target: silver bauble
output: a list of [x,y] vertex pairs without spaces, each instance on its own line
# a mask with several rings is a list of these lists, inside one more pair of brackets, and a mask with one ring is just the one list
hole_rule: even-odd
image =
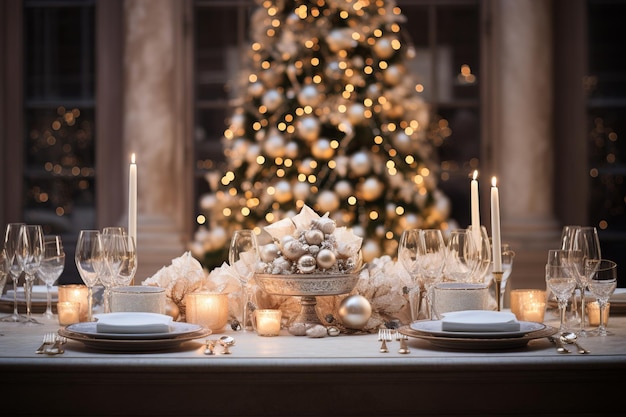
[[316,86],[312,85],[305,85],[297,95],[298,101],[301,106],[305,106],[308,105],[314,107],[318,105],[321,101],[323,96],[321,95]]
[[400,151],[409,154],[412,150],[412,145],[411,138],[403,131],[398,131],[393,137],[393,143],[396,148]]
[[333,29],[326,37],[326,41],[328,45],[332,52],[336,53],[343,49],[346,50],[354,48],[358,43],[352,37],[354,30],[350,28],[339,28],[337,29]]
[[269,243],[271,244],[262,245],[260,248],[260,257],[263,262],[270,262],[279,257],[279,250],[278,246],[274,243]]
[[354,125],[361,124],[365,119],[365,114],[364,116],[365,108],[361,103],[355,103],[350,106],[347,113],[348,120]]
[[275,189],[274,198],[278,203],[284,203],[292,199],[292,193],[291,186],[287,180],[281,180],[275,184],[274,189]]
[[288,158],[295,159],[298,155],[299,151],[297,142],[289,142],[285,147],[285,156]]
[[320,129],[320,122],[316,117],[312,116],[305,116],[298,120],[296,126],[297,132],[299,136],[308,141],[312,141],[317,140],[319,135]]
[[338,197],[335,193],[331,191],[325,190],[319,194],[317,199],[317,203],[321,212],[331,212],[335,210],[339,207],[339,201]]
[[229,129],[233,132],[233,135],[238,136],[243,136],[245,133],[245,126],[246,122],[244,114],[238,112],[231,117]]
[[371,239],[369,239],[363,243],[361,251],[362,253],[363,262],[370,262],[375,259],[381,256],[381,252],[380,243],[375,241]]
[[255,82],[251,84],[250,84],[248,88],[248,90],[251,95],[256,98],[261,97],[264,92],[265,92],[265,88],[261,82]]
[[338,314],[345,326],[354,329],[360,329],[365,325],[371,316],[372,310],[370,302],[364,297],[358,294],[354,294],[343,299],[339,307]]
[[317,266],[315,258],[312,256],[307,254],[300,257],[297,262],[298,270],[302,273],[308,274],[314,272]]
[[324,269],[328,269],[333,267],[336,263],[336,256],[331,250],[327,249],[321,249],[316,256],[317,264],[320,268]]
[[298,240],[293,239],[283,244],[282,251],[284,257],[291,260],[297,260],[307,252],[303,247],[302,243]]
[[362,198],[367,201],[373,201],[379,198],[382,194],[384,190],[384,185],[378,178],[374,177],[369,177],[361,184],[360,189]]
[[357,177],[363,176],[369,172],[371,168],[371,161],[367,152],[360,151],[351,156],[349,163],[350,170],[351,175]]
[[380,59],[388,59],[394,54],[394,50],[392,46],[392,42],[393,38],[388,37],[384,37],[377,40],[372,49]]
[[389,85],[396,85],[400,83],[405,72],[403,67],[399,65],[390,65],[383,73],[383,77],[385,82]]
[[312,144],[311,148],[311,152],[313,156],[317,158],[326,160],[331,158],[334,154],[334,150],[331,146],[329,140],[323,138],[318,140]]
[[305,200],[309,197],[310,193],[310,184],[306,182],[298,182],[293,185],[293,194],[295,199],[298,200]]
[[340,68],[340,63],[337,61],[330,61],[326,66],[324,70],[325,75],[332,80],[340,80],[345,72]]
[[310,245],[317,245],[321,244],[324,239],[324,233],[320,230],[316,229],[312,229],[307,231],[306,231],[304,235],[306,242]]
[[285,145],[283,136],[277,132],[273,132],[270,136],[268,136],[263,145],[263,149],[265,154],[273,158],[279,157],[283,157],[285,153]]
[[260,155],[260,147],[257,143],[249,145],[248,150],[246,154],[246,161],[251,164],[256,162],[257,157]]
[[346,198],[353,194],[354,189],[353,188],[351,183],[345,180],[341,180],[336,183],[334,189],[337,194],[340,198]]
[[274,89],[268,91],[263,95],[262,100],[262,104],[266,106],[269,111],[272,112],[276,110],[282,103],[284,98],[282,94],[276,90]]

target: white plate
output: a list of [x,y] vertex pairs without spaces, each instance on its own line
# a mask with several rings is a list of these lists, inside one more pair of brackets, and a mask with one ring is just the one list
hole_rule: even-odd
[[464,338],[489,339],[508,338],[521,337],[531,332],[544,329],[546,327],[544,324],[532,322],[520,321],[520,331],[494,332],[467,332],[445,331],[442,330],[441,320],[421,320],[410,323],[410,328],[416,331],[433,336],[441,337]]
[[173,322],[171,331],[168,333],[105,333],[97,332],[96,326],[96,322],[82,322],[69,325],[64,328],[69,332],[71,332],[94,339],[123,340],[148,340],[171,339],[199,331],[203,329],[202,325],[180,322]]
[[138,339],[132,340],[104,339],[100,339],[70,331],[65,328],[61,328],[58,332],[60,335],[82,343],[88,348],[98,350],[118,352],[148,352],[168,350],[176,348],[182,343],[196,339],[206,338],[212,333],[210,329],[201,328],[199,331],[179,335],[173,338],[163,339]]

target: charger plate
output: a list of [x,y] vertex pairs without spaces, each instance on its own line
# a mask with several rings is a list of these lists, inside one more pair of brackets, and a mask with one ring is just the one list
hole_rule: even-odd
[[450,337],[446,336],[438,336],[416,330],[407,325],[399,327],[399,332],[407,336],[426,340],[434,346],[448,349],[461,350],[488,350],[511,349],[525,347],[531,340],[543,338],[551,336],[558,332],[558,329],[547,325],[539,330],[531,331],[519,337],[491,338]]
[[73,340],[83,343],[86,347],[97,350],[121,352],[149,352],[174,349],[184,342],[196,339],[204,338],[210,335],[213,331],[203,328],[195,332],[185,333],[172,338],[150,339],[117,339],[95,338],[85,334],[75,333],[66,328],[59,329],[58,334],[67,338]]

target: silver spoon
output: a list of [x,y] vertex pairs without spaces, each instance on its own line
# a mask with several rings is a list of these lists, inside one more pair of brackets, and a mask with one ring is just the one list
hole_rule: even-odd
[[570,344],[574,344],[577,348],[579,354],[587,354],[591,353],[590,351],[584,348],[579,344],[577,342],[577,336],[575,333],[571,332],[565,332],[560,336],[560,340],[564,343]]

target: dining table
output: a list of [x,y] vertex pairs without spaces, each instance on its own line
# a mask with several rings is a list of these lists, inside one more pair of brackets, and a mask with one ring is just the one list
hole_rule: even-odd
[[[285,328],[276,337],[262,337],[251,331],[234,331],[228,326],[209,335],[185,341],[163,349],[146,342],[143,347],[129,351],[114,345],[86,344],[75,338],[66,341],[62,354],[35,353],[45,333],[64,331],[58,322],[35,315],[40,325],[0,324],[0,392],[2,415],[13,416],[423,416],[584,415],[622,415],[623,386],[626,379],[626,316],[612,313],[608,326],[611,336],[579,338],[579,343],[591,352],[579,355],[573,345],[566,345],[572,353],[559,353],[548,337],[529,338],[526,343],[482,346],[480,341],[441,345],[428,338],[407,336],[408,353],[400,353],[400,341],[393,338],[385,343],[389,352],[381,353],[378,334],[357,333],[315,338],[291,335]],[[219,340],[220,336],[231,336],[235,343],[226,350],[217,342],[211,355],[206,342]],[[559,323],[545,323],[548,330]]]

